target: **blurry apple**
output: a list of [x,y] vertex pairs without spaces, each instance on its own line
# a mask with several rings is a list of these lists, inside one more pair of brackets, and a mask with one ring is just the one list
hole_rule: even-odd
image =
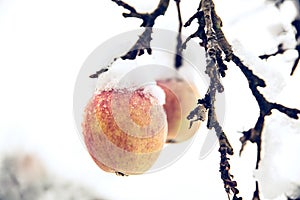
[[86,107],[85,112],[84,119],[82,124],[84,139],[87,149],[97,165],[102,169],[109,172],[114,172],[127,175],[134,174],[141,174],[148,170],[155,162],[165,142],[167,134],[167,123],[165,111],[155,96],[141,89],[133,91],[125,89],[111,89],[96,92]]
[[200,96],[196,89],[186,81],[182,79],[174,78],[170,78],[172,79],[160,80],[157,81],[157,85],[161,87],[164,91],[166,95],[166,100],[164,106],[167,115],[168,127],[168,131],[167,142],[173,143],[180,142],[187,140],[193,136],[196,133],[200,126],[200,122],[194,123],[190,129],[190,121],[186,118],[192,110],[196,107],[198,100]]

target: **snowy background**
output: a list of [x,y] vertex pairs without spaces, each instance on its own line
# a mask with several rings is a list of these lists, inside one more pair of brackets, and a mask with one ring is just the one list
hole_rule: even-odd
[[[83,63],[90,53],[103,42],[119,33],[137,28],[140,23],[139,19],[125,19],[120,15],[124,10],[108,0],[26,0],[0,0],[0,158],[4,159],[8,155],[21,155],[25,152],[37,156],[44,164],[54,182],[64,180],[75,185],[80,185],[87,188],[101,198],[111,200],[133,200],[137,199],[154,200],[172,199],[176,200],[187,199],[227,199],[219,173],[219,154],[216,147],[209,156],[202,160],[199,159],[200,150],[206,136],[199,131],[189,151],[178,161],[169,167],[158,172],[139,176],[120,177],[103,172],[94,163],[85,149],[76,129],[73,117],[73,94],[76,78]],[[238,157],[240,131],[249,130],[257,120],[258,108],[245,79],[235,65],[229,65],[226,78],[223,79],[226,95],[226,116],[224,128],[235,150],[235,154],[231,160],[232,172],[238,182],[241,195],[247,199],[251,199],[254,189],[254,175],[260,180],[263,194],[267,198],[285,199],[284,194],[291,195],[300,184],[300,160],[298,152],[300,151],[300,123],[289,119],[277,112],[269,118],[264,137],[264,158],[260,171],[254,172],[256,155],[255,145],[247,145],[242,157]],[[267,53],[273,53],[280,42],[284,41],[287,48],[295,45],[293,29],[290,24],[297,12],[290,1],[286,2],[280,10],[261,0],[235,0],[227,1],[215,0],[216,8],[223,21],[225,34],[237,52],[252,69],[266,80],[269,88],[262,90],[268,99],[276,101],[290,107],[300,108],[300,95],[298,87],[300,83],[300,69],[296,70],[293,77],[288,76],[297,53],[291,50],[282,55],[269,59],[268,62],[258,60],[256,56]],[[177,21],[176,8],[172,0],[165,17],[159,17],[155,27],[177,30]],[[140,11],[152,11],[159,1],[149,1],[127,0]],[[198,5],[196,0],[181,3],[184,22],[193,14]],[[186,33],[195,31],[195,23]],[[285,34],[277,36],[283,29],[288,30]],[[54,199],[67,199],[62,196]]]

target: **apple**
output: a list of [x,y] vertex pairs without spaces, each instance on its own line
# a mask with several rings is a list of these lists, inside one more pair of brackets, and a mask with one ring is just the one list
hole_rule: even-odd
[[134,90],[128,89],[110,89],[108,90],[97,90],[86,106],[82,127],[84,139],[87,149],[93,159],[98,166],[105,171],[128,175],[135,174],[141,174],[150,169],[157,159],[162,149],[167,137],[167,119],[163,107],[155,96],[143,89],[138,89]]
[[187,140],[193,136],[196,133],[200,126],[200,122],[194,123],[190,129],[190,121],[186,118],[192,110],[196,107],[198,100],[200,96],[195,87],[186,81],[182,79],[178,78],[170,78],[163,80],[157,80],[157,85],[161,87],[164,91],[166,95],[165,105],[163,106],[166,112],[168,125],[168,131],[167,142],[171,143],[182,142]]

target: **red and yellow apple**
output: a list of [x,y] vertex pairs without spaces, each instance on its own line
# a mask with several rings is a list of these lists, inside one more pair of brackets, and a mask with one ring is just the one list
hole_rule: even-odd
[[200,126],[200,122],[195,123],[191,128],[189,128],[190,122],[187,117],[192,110],[196,107],[198,99],[201,97],[193,85],[182,79],[176,78],[171,78],[164,80],[157,80],[157,85],[161,87],[164,91],[166,95],[166,99],[165,101],[164,108],[166,112],[168,125],[168,131],[167,142],[180,142],[185,141],[192,137],[196,133]]
[[163,108],[159,103],[156,97],[140,89],[133,91],[126,89],[112,89],[108,90],[97,91],[88,103],[85,109],[84,119],[82,125],[84,140],[88,151],[95,162],[100,168],[108,172],[119,172],[126,175],[135,174],[141,174],[150,169],[159,156],[167,137],[167,121],[165,112]]

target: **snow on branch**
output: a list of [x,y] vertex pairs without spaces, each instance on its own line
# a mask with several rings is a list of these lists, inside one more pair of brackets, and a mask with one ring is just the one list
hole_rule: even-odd
[[242,143],[242,147],[240,152],[242,152],[244,147],[248,141],[252,142],[257,144],[258,148],[258,154],[257,159],[256,168],[257,170],[260,159],[261,141],[261,132],[262,134],[265,118],[265,117],[272,114],[271,110],[275,109],[281,112],[294,119],[298,119],[298,114],[300,114],[300,110],[286,107],[280,104],[270,102],[259,92],[258,87],[266,87],[265,81],[255,75],[248,67],[244,65],[240,59],[235,55],[233,53],[232,60],[240,69],[243,73],[247,79],[249,84],[249,87],[259,106],[260,110],[260,114],[254,128],[248,130],[243,132],[243,136],[240,140]]
[[[258,87],[266,87],[265,81],[256,75],[235,55],[222,30],[222,22],[216,13],[213,2],[212,0],[202,0],[196,14],[195,14],[186,22],[185,27],[190,25],[193,20],[197,19],[199,26],[197,31],[191,35],[184,43],[185,46],[191,38],[197,37],[201,39],[202,43],[199,44],[204,47],[207,53],[208,59],[206,72],[210,78],[210,84],[208,92],[204,99],[199,100],[199,104],[204,105],[208,111],[208,128],[214,128],[219,139],[220,146],[219,150],[221,154],[220,170],[225,189],[228,194],[230,190],[233,192],[233,199],[237,199],[238,190],[236,182],[232,180],[233,176],[229,172],[229,167],[225,170],[224,166],[230,166],[228,162],[227,154],[232,156],[233,150],[229,142],[216,117],[214,105],[216,92],[223,92],[223,87],[220,81],[220,75],[224,78],[227,67],[224,63],[224,61],[231,61],[237,65],[247,79],[249,84],[249,87],[259,106],[260,110],[260,114],[254,128],[252,128],[247,131],[241,132],[244,134],[240,139],[242,146],[240,153],[243,151],[244,147],[248,141],[257,144],[257,153],[256,170],[259,166],[259,163],[261,159],[261,136],[265,121],[265,117],[272,114],[271,110],[275,109],[294,119],[298,119],[298,115],[300,112],[298,109],[289,108],[277,103],[270,102],[259,92]],[[256,189],[252,198],[256,200],[260,199],[258,182],[256,182]],[[225,56],[225,59],[222,58],[222,52]],[[195,113],[195,110],[191,112],[191,114]],[[226,176],[223,174],[229,174]]]

